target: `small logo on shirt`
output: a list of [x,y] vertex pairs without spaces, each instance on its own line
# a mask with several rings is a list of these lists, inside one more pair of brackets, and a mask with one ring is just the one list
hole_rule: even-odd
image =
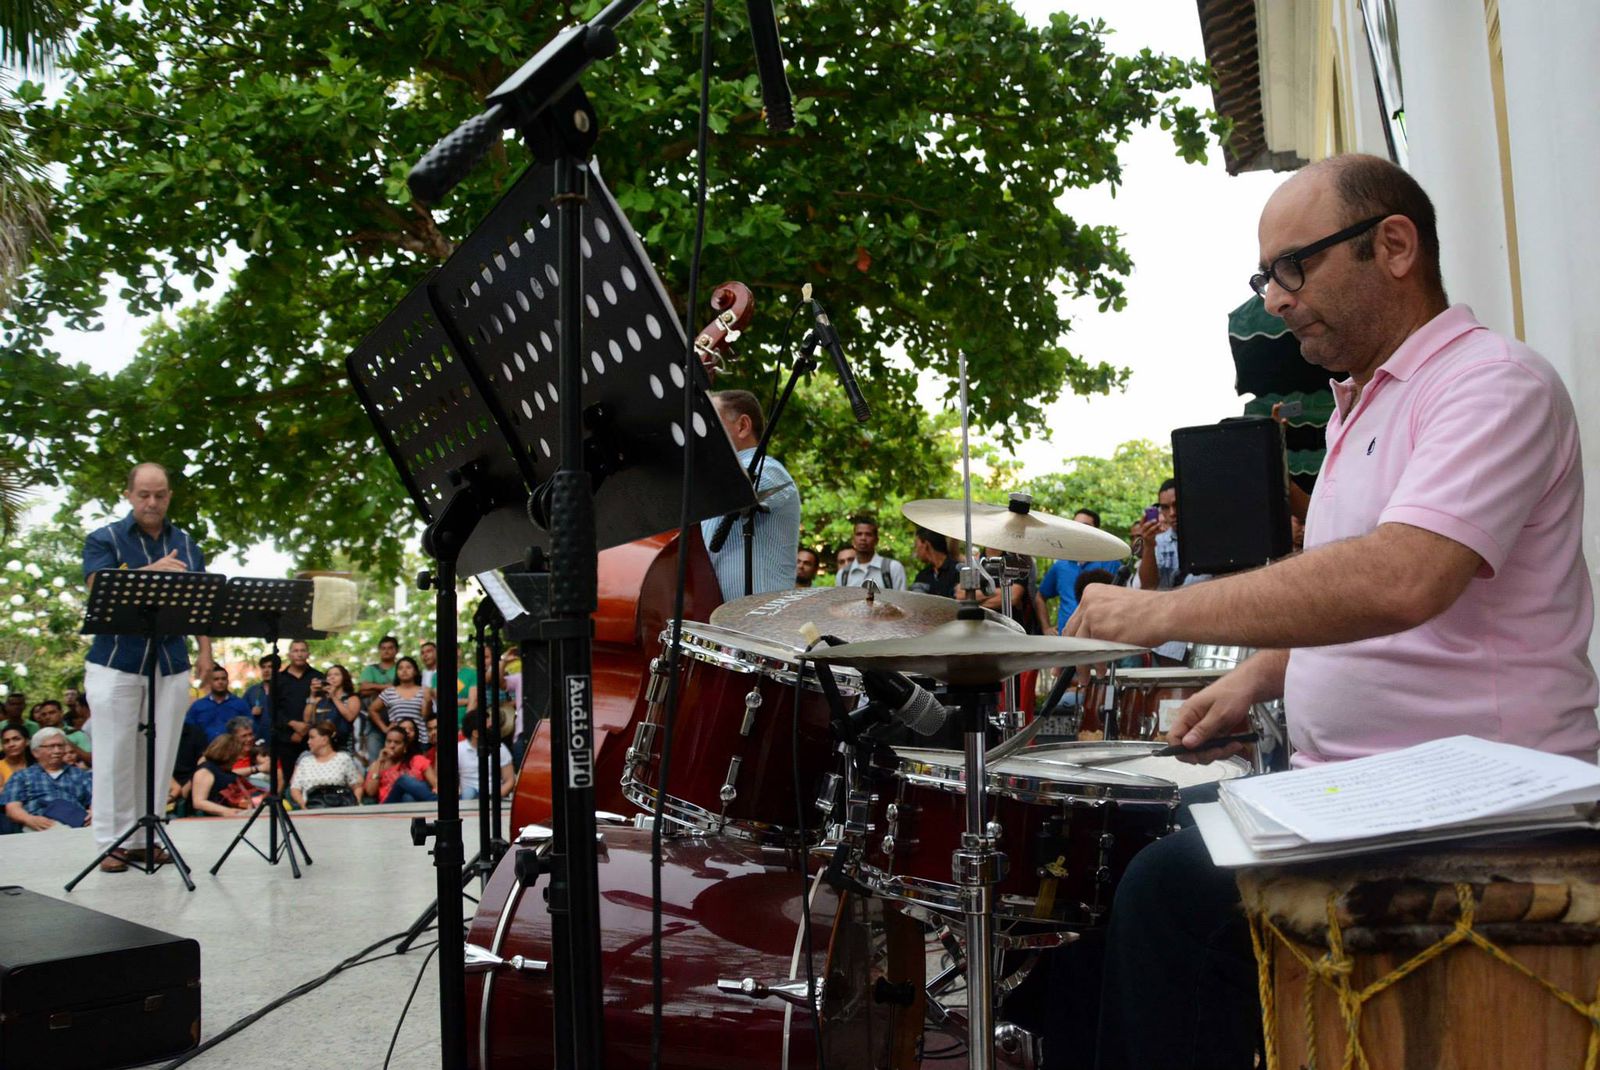
[[1376,442],[1376,436],[1369,443],[1366,449],[1366,455],[1370,456],[1373,454]]

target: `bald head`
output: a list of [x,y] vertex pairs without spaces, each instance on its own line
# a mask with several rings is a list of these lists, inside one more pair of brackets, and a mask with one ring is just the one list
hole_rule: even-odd
[[146,462],[135,465],[130,471],[124,497],[132,510],[136,523],[146,531],[152,534],[158,533],[164,525],[171,499],[171,493],[166,469],[158,463]]
[[[1371,156],[1351,155],[1331,158],[1302,170],[1277,189],[1264,207],[1258,230],[1261,268],[1272,272],[1262,297],[1269,311],[1285,320],[1298,339],[1305,359],[1364,384],[1408,335],[1448,306],[1439,275],[1437,234],[1431,202],[1411,177],[1390,162]],[[1372,225],[1345,239],[1300,257],[1299,251],[1368,221]]]

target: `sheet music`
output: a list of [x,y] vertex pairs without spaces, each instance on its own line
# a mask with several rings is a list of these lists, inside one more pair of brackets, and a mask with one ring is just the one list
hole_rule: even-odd
[[[1246,840],[1255,831],[1262,846],[1285,842],[1284,831],[1307,843],[1329,843],[1444,827],[1505,815],[1600,799],[1600,767],[1571,758],[1466,736],[1457,736],[1371,757],[1224,783],[1221,790],[1257,814],[1258,820],[1242,822]],[[1238,806],[1225,807],[1237,816]]]
[[524,615],[528,612],[497,572],[490,571],[478,574],[474,577],[481,585],[501,614],[504,620],[509,622]]

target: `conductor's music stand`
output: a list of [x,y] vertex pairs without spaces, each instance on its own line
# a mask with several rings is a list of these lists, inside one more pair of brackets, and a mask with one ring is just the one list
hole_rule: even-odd
[[[455,580],[458,569],[477,574],[521,561],[530,548],[550,548],[551,598],[536,637],[549,645],[564,701],[552,711],[553,844],[548,901],[558,970],[554,981],[556,1065],[583,1069],[600,1060],[601,971],[594,810],[590,637],[597,600],[596,550],[678,527],[687,444],[696,460],[689,492],[692,521],[739,511],[755,497],[707,395],[699,363],[682,366],[689,340],[642,246],[587,158],[599,121],[579,88],[555,107],[530,109],[523,131],[539,158],[439,269],[402,301],[347,359],[350,380],[427,526],[423,548],[437,563],[438,672],[456,671]],[[439,776],[443,783],[437,821],[413,828],[417,843],[433,834],[438,900],[442,1048],[446,1067],[464,1066],[464,946],[459,888],[463,857],[454,750],[440,747]],[[438,718],[441,739],[455,738],[455,709],[446,702]],[[686,392],[692,415],[683,425]]]
[[[308,866],[313,862],[283,804],[279,782],[282,772],[279,762],[279,726],[283,721],[278,673],[281,668],[277,642],[285,633],[302,639],[325,638],[328,633],[311,628],[315,584],[306,579],[235,578],[226,584],[213,615],[212,636],[266,639],[270,645],[274,668],[273,682],[269,686],[270,710],[268,791],[210,871],[214,877],[241,841],[272,865],[286,855],[294,878],[301,878],[296,847]],[[269,847],[265,852],[246,836],[263,811],[268,815]]]
[[190,871],[167,832],[165,813],[156,813],[156,745],[158,642],[162,636],[206,635],[214,603],[226,577],[197,572],[116,569],[93,573],[81,634],[142,637],[146,642],[145,672],[147,687],[143,722],[146,762],[145,813],[64,887],[67,892],[142,829],[146,840],[144,860],[132,864],[148,874],[159,868],[156,849],[158,839],[189,891],[195,890]]

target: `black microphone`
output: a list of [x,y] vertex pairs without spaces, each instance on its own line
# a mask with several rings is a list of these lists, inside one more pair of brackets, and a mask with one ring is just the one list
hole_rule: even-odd
[[828,350],[832,357],[839,377],[849,399],[854,416],[858,423],[866,423],[870,418],[870,409],[859,388],[844,354],[836,332],[826,310],[821,302],[811,297],[811,288],[809,283],[803,287],[803,297],[811,303],[814,314],[815,325],[814,330],[817,341]]
[[929,736],[936,734],[948,720],[951,712],[931,693],[900,673],[865,670],[861,673],[863,687],[871,698],[887,707],[891,718],[920,735]]
[[787,81],[773,0],[747,0],[747,8],[763,99],[765,119],[769,131],[777,134],[795,126],[791,92]]

